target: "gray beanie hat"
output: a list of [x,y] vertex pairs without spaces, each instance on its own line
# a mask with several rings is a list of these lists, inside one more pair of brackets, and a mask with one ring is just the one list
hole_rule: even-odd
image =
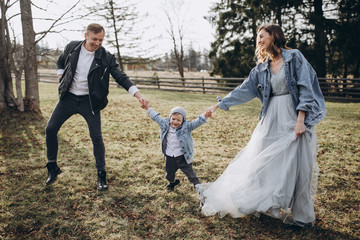
[[186,117],[186,112],[184,108],[180,107],[174,107],[171,111],[170,115],[169,116],[170,118],[173,113],[178,113],[182,115],[183,117],[183,121],[185,121]]

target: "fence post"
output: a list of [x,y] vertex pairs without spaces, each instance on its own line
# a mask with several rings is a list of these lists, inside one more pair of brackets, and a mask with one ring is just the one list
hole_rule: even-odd
[[204,77],[202,77],[202,82],[203,90],[203,94],[207,93],[205,92],[205,88]]
[[159,89],[160,89],[160,85],[159,78],[160,77],[156,76],[156,81],[158,88]]

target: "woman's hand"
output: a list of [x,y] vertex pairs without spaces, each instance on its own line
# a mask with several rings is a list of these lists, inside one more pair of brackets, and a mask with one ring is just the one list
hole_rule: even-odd
[[306,132],[306,129],[304,123],[299,123],[297,122],[295,126],[294,130],[296,134],[296,136],[297,138],[301,136],[302,134]]
[[305,116],[305,112],[301,111],[300,112],[299,110],[298,117],[294,130],[296,134],[296,136],[297,138],[301,136],[302,134],[306,132],[305,123],[304,125]]
[[215,112],[218,107],[217,103],[216,105],[213,106],[208,108],[205,113],[205,116],[209,116],[211,118],[213,113]]

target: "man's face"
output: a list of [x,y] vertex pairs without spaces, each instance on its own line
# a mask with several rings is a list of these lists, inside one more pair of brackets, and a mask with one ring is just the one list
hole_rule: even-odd
[[99,49],[100,46],[102,45],[104,37],[104,31],[98,32],[100,33],[95,33],[91,31],[85,33],[85,40],[86,38],[85,47],[87,51],[93,52]]

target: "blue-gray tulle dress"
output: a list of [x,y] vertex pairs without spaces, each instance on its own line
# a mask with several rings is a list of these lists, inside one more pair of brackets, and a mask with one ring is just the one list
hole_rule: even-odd
[[205,183],[196,186],[199,198],[202,203],[202,213],[207,216],[218,214],[222,217],[229,214],[233,217],[241,217],[251,214],[258,216],[262,213],[283,220],[284,222],[298,225],[313,224],[315,220],[314,207],[314,200],[316,195],[318,172],[316,159],[317,151],[317,139],[314,127],[309,129],[297,139],[294,129],[297,118],[288,89],[286,85],[284,67],[281,67],[277,74],[272,74],[271,80],[272,94],[266,115],[259,121],[246,147],[238,153],[226,169],[216,181],[211,183]]

